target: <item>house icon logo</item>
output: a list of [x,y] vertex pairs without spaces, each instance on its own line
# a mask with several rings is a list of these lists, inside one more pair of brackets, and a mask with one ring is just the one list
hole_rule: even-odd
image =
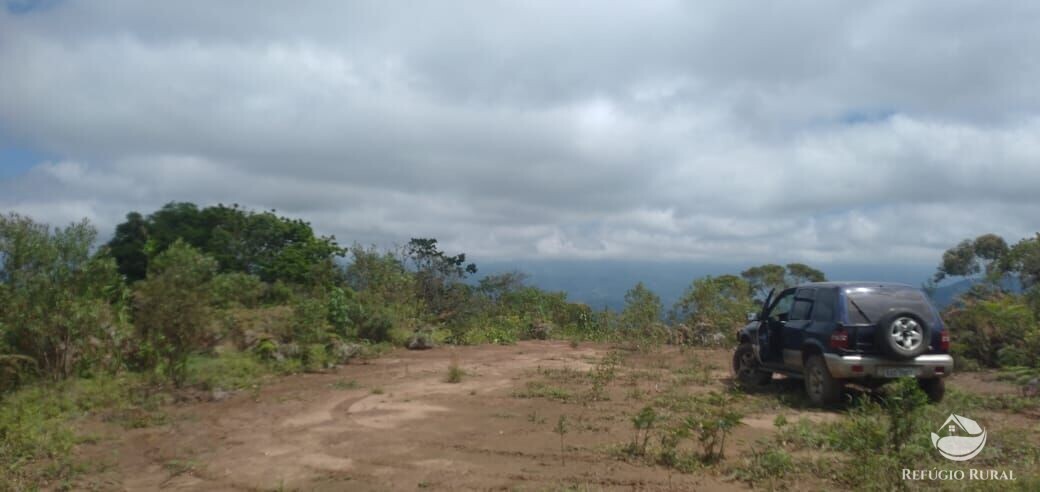
[[951,414],[940,429],[936,432],[931,433],[931,440],[933,445],[943,457],[955,461],[966,461],[976,456],[985,446],[987,435],[986,431],[974,420],[955,414]]

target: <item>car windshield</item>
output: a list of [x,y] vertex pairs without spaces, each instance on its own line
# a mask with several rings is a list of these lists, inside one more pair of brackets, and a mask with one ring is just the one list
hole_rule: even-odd
[[850,287],[845,290],[848,301],[847,311],[849,315],[849,321],[854,324],[867,323],[877,323],[887,315],[897,311],[910,311],[930,319],[937,315],[927,298],[921,291],[908,287],[872,286],[864,287]]

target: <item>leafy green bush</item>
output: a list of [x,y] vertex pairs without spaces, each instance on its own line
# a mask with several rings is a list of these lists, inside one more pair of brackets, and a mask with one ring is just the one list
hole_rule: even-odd
[[331,358],[324,344],[319,344],[315,343],[306,345],[302,353],[302,361],[304,370],[311,372],[318,372],[326,369],[331,364]]
[[258,306],[265,290],[265,285],[258,276],[242,273],[223,273],[215,276],[211,283],[213,305],[220,308],[239,307],[254,308]]
[[54,380],[98,370],[113,372],[121,367],[121,346],[129,335],[124,308],[127,294],[113,261],[102,255],[91,256],[90,252],[97,233],[86,221],[55,229],[22,216],[11,214],[0,216],[0,319],[0,356],[4,351],[33,359],[33,364],[23,364],[22,359],[10,358],[0,373],[0,386],[11,386],[31,375],[23,370],[34,368]]
[[1021,297],[1007,294],[995,294],[989,299],[967,299],[962,306],[952,308],[945,313],[945,318],[956,343],[954,347],[958,355],[976,360],[987,367],[998,367],[1004,362],[1013,365],[1023,365],[1030,362],[1036,363],[1036,357],[1029,358],[1027,354],[1035,354],[1040,347],[1040,333],[1032,311]]
[[299,297],[293,304],[293,318],[291,322],[291,340],[301,343],[324,343],[331,331],[331,327],[328,322],[329,315],[328,306],[323,299],[312,297]]
[[[187,360],[190,355],[206,347],[212,336],[208,329],[212,315],[210,301],[211,290],[209,284],[216,271],[216,261],[204,255],[185,243],[177,241],[149,264],[148,278],[136,285],[134,303],[136,324],[142,339],[150,344],[162,359],[164,372],[177,385],[183,384],[187,376]],[[154,366],[160,361],[153,361]]]
[[393,327],[393,323],[389,315],[381,309],[374,309],[371,308],[360,311],[357,323],[357,334],[359,338],[377,343],[391,341],[391,330]]
[[188,369],[187,384],[209,390],[214,389],[232,390],[248,388],[258,384],[264,374],[269,371],[251,354],[247,352],[231,352],[213,356],[192,356],[187,364]]

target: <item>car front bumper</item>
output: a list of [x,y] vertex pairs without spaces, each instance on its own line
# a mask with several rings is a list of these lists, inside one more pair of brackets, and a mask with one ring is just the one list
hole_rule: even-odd
[[849,355],[825,354],[825,360],[832,377],[840,379],[911,377],[924,378],[931,378],[944,377],[950,375],[953,369],[953,358],[947,354],[931,354],[921,355],[916,358],[902,361],[862,355]]

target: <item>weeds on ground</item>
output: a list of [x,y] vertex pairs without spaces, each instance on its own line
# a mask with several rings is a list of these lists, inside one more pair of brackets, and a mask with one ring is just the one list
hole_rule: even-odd
[[272,372],[272,366],[263,364],[254,356],[247,352],[232,352],[213,357],[196,356],[189,358],[187,370],[187,385],[207,390],[217,389],[230,390],[249,388],[259,384],[263,378]]
[[740,466],[731,467],[732,475],[739,480],[752,484],[765,481],[770,485],[766,488],[776,488],[776,481],[783,479],[795,470],[795,465],[792,456],[777,443],[766,440],[759,440],[750,448],[750,456],[745,455],[742,459]]
[[631,441],[616,449],[619,456],[625,458],[639,458],[649,463],[657,464],[688,473],[703,465],[711,465],[720,461],[724,454],[726,441],[734,428],[741,425],[743,414],[736,407],[738,396],[715,392],[705,395],[673,394],[666,398],[655,400],[654,404],[646,406],[632,418],[633,436]]
[[589,378],[591,385],[590,389],[586,394],[584,399],[588,402],[592,402],[609,400],[609,396],[606,391],[606,387],[613,382],[616,377],[618,367],[622,360],[622,355],[616,351],[611,351],[603,357],[589,373]]
[[0,490],[21,490],[38,488],[44,485],[70,480],[81,468],[69,459],[69,452],[76,443],[97,439],[92,437],[77,435],[72,421],[99,412],[107,412],[106,419],[130,428],[147,426],[165,422],[165,415],[155,412],[159,404],[159,396],[140,391],[146,382],[139,376],[122,375],[117,376],[101,376],[91,379],[75,379],[54,383],[42,383],[26,387],[4,396],[0,404]]
[[561,414],[558,419],[557,423],[554,428],[553,431],[558,434],[560,439],[561,459],[561,464],[565,466],[566,462],[565,458],[566,454],[565,449],[564,437],[567,432],[569,427],[567,417]]
[[445,380],[448,383],[456,384],[461,382],[465,372],[459,365],[457,354],[453,353],[450,362]]
[[527,417],[528,422],[538,424],[542,424],[546,423],[546,419],[538,414],[537,409],[528,414]]
[[542,381],[528,381],[523,390],[519,390],[513,393],[513,396],[519,398],[543,398],[555,401],[568,402],[573,399],[572,393],[566,389],[558,386],[554,386]]
[[334,382],[330,386],[338,390],[349,390],[358,389],[361,385],[355,380],[340,379],[340,380]]

